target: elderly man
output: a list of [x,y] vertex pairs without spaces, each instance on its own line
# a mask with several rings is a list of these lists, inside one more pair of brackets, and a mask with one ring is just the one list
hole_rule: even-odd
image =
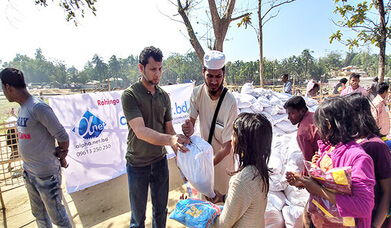
[[341,93],[341,96],[343,96],[350,93],[355,92],[360,92],[364,95],[366,96],[367,95],[367,91],[362,87],[359,85],[360,79],[360,75],[358,74],[353,73],[350,75],[349,82],[350,85],[344,89]]
[[[182,125],[182,129],[185,135],[190,137],[194,132],[194,127],[197,117],[199,117],[201,135],[203,139],[207,140],[212,145],[214,153],[215,177],[215,189],[222,194],[227,194],[230,175],[228,175],[227,170],[234,171],[231,147],[231,138],[233,130],[233,123],[237,115],[237,105],[234,96],[223,85],[225,74],[225,56],[222,52],[216,51],[208,51],[204,56],[204,62],[203,75],[206,83],[194,88],[190,100],[190,108],[189,112],[190,118]],[[215,123],[212,122],[214,116],[220,100],[222,100],[216,119]]]

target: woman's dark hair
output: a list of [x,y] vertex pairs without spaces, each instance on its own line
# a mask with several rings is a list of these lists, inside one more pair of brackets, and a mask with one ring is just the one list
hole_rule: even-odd
[[348,80],[346,78],[342,78],[341,80],[340,78],[340,82],[344,84],[346,84]]
[[345,144],[355,139],[355,135],[357,132],[357,127],[354,123],[354,114],[353,108],[344,98],[340,97],[334,97],[328,99],[321,103],[315,112],[314,117],[314,124],[318,127],[321,137],[324,141],[328,141],[332,145],[336,145],[341,142]]
[[342,97],[347,100],[346,101],[352,105],[355,112],[354,117],[355,115],[355,121],[358,128],[358,138],[367,137],[373,134],[380,136],[380,132],[375,120],[371,112],[371,106],[369,101],[367,97],[358,92],[354,92],[356,93],[351,93],[344,96]]
[[26,88],[25,80],[22,71],[19,70],[14,68],[5,68],[2,72],[1,70],[0,76],[2,83],[2,84],[6,85],[7,84],[15,88],[19,89]]
[[377,89],[377,94],[382,94],[386,91],[388,91],[389,87],[389,86],[386,82],[382,82],[378,84]]
[[158,48],[152,47],[154,46],[148,46],[150,47],[145,47],[140,54],[139,59],[139,63],[143,65],[144,67],[148,64],[148,60],[151,56],[156,62],[162,62],[163,58],[163,56],[162,51]]
[[255,179],[259,174],[264,184],[262,190],[269,191],[269,172],[271,172],[268,168],[269,157],[271,153],[272,133],[272,126],[268,119],[263,114],[247,113],[240,113],[234,123],[234,132],[237,140],[234,146],[234,153],[239,155],[239,168],[238,172],[248,165],[254,165],[259,172],[253,174]]

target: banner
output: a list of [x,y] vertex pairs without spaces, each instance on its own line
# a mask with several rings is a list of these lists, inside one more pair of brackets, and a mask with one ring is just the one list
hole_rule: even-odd
[[[122,110],[121,97],[123,91],[113,91],[111,92],[105,92],[71,95],[57,96],[49,97],[49,104],[68,133],[70,140],[69,152],[67,158],[69,166],[64,172],[66,181],[67,191],[70,193],[101,183],[119,176],[126,173],[126,163],[125,156],[127,149],[127,141],[128,129],[125,117]],[[162,87],[170,96],[174,128],[177,133],[181,133],[181,125],[188,116],[187,112],[190,106],[190,97],[193,87],[193,83],[163,86]],[[173,150],[167,146],[169,154],[168,157],[172,157]]]

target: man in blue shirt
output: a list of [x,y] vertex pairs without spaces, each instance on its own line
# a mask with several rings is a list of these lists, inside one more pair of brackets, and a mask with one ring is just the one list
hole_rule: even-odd
[[284,74],[281,78],[284,84],[283,88],[283,92],[285,93],[292,94],[292,85],[290,81],[288,81],[288,74]]

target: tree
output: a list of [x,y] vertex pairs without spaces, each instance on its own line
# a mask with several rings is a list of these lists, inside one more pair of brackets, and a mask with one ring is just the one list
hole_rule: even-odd
[[93,57],[92,62],[94,65],[94,72],[95,74],[93,78],[91,79],[98,80],[101,82],[102,82],[107,79],[108,68],[106,63],[104,63],[102,59],[99,55],[95,54]]
[[[77,17],[80,12],[80,16],[84,18],[86,11],[91,11],[92,15],[96,15],[96,11],[95,4],[98,0],[59,0],[59,6],[63,8],[65,10],[67,14],[66,19],[68,22],[72,20],[74,23],[76,27],[77,25]],[[44,7],[48,6],[47,0],[35,0],[35,4],[38,5],[44,6]]]
[[[348,4],[347,0],[333,0],[337,5],[334,13],[341,14],[342,20],[337,22],[336,25],[349,28],[353,31],[357,33],[356,37],[352,39],[348,38],[345,42],[341,40],[343,35],[340,30],[339,30],[330,37],[330,43],[336,40],[341,41],[350,48],[368,43],[375,44],[379,49],[379,66],[378,75],[380,83],[384,81],[385,69],[385,54],[387,38],[391,38],[391,26],[387,26],[389,18],[391,6],[391,0],[387,1],[379,0],[371,0],[370,3],[364,1],[356,4]],[[379,16],[377,20],[373,15]]]
[[108,69],[110,77],[118,78],[120,74],[120,63],[117,59],[115,55],[112,55],[109,61],[109,64]]
[[266,22],[275,17],[278,15],[279,11],[275,14],[270,16],[269,13],[270,13],[275,9],[285,4],[291,3],[295,1],[296,0],[286,0],[278,2],[274,0],[266,1],[266,4],[269,5],[269,6],[266,11],[262,12],[262,7],[263,5],[262,0],[258,0],[258,29],[254,28],[257,34],[257,38],[259,45],[259,68],[260,68],[259,72],[260,76],[260,86],[263,87],[264,85],[263,80],[264,82],[264,72],[263,63],[264,59],[263,52],[263,26],[264,26]]
[[[211,49],[223,51],[223,45],[230,23],[233,21],[240,19],[248,20],[250,15],[249,13],[245,13],[241,15],[236,17],[232,17],[236,0],[220,0],[222,5],[220,8],[223,11],[219,12],[216,6],[216,0],[208,0],[209,10],[213,27],[215,39],[213,47]],[[198,2],[195,0],[185,0],[185,4],[182,4],[181,0],[177,0],[177,4],[178,12],[182,18],[183,22],[187,29],[188,34],[190,38],[190,42],[194,49],[197,54],[199,60],[203,65],[204,50],[197,37],[189,18],[190,12]]]
[[301,59],[303,63],[304,71],[304,75],[306,79],[309,79],[308,74],[309,71],[311,67],[312,66],[315,59],[314,58],[314,57],[310,54],[314,52],[309,50],[310,49],[305,49],[301,54]]

